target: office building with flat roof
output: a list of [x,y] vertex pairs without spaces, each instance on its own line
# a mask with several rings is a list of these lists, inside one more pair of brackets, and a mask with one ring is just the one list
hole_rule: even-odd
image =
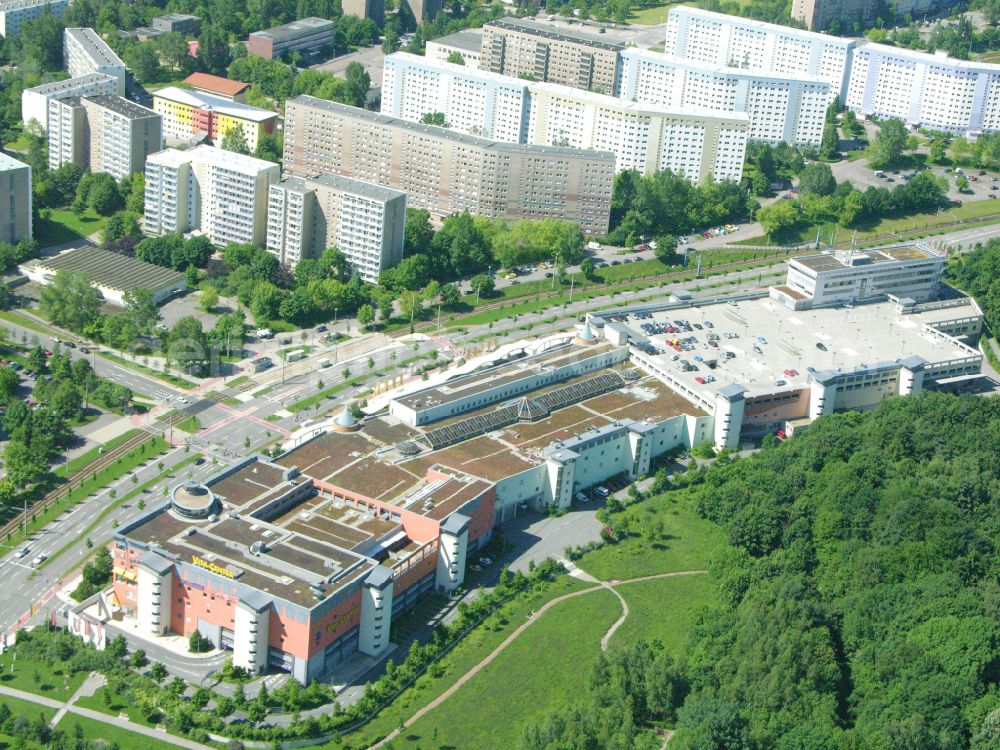
[[475,29],[468,29],[427,41],[425,45],[425,55],[432,59],[447,62],[450,55],[457,54],[462,57],[464,65],[475,68],[480,67],[483,34],[481,30]]
[[851,50],[857,41],[704,10],[679,4],[669,9],[664,54],[697,62],[794,76],[801,74],[820,78],[831,83],[831,94],[842,98],[846,89]]
[[163,132],[165,137],[188,141],[204,138],[214,143],[220,143],[230,129],[242,128],[249,149],[254,152],[261,136],[273,132],[277,123],[277,113],[218,96],[176,87],[166,87],[153,93],[153,109],[163,117]]
[[982,132],[1000,130],[1000,65],[954,59],[942,50],[932,54],[879,44],[864,44],[853,49],[845,105],[864,117],[899,118],[912,127],[921,127],[974,137]]
[[621,97],[625,100],[671,108],[682,111],[689,108],[746,113],[749,118],[749,139],[772,143],[785,142],[790,144],[820,146],[826,110],[833,96],[829,82],[816,76],[767,73],[695,62],[650,51],[630,48],[622,52]]
[[946,254],[928,245],[917,243],[858,251],[843,251],[801,256],[790,259],[786,284],[774,288],[781,299],[796,309],[815,306],[861,302],[890,295],[923,303],[937,298],[946,264]]
[[23,240],[28,240],[33,237],[32,190],[31,167],[0,152],[0,242],[15,244]]
[[335,21],[314,17],[309,17],[261,31],[251,33],[248,38],[247,47],[250,54],[256,54],[268,59],[279,58],[292,52],[298,52],[304,55],[312,54],[324,48],[333,49]]
[[109,173],[119,180],[133,173],[144,171],[147,157],[163,148],[162,119],[157,113],[121,97],[105,96],[77,97],[51,101],[48,122],[49,165],[52,170],[66,163],[76,163],[88,171]]
[[276,164],[219,148],[202,145],[186,151],[166,149],[150,156],[146,163],[144,230],[150,236],[199,230],[217,246],[224,246],[231,242],[265,245],[268,187],[280,179],[280,167]]
[[617,94],[620,54],[625,48],[623,44],[597,35],[558,28],[534,20],[506,17],[485,24],[483,28],[480,66],[486,70],[514,77],[523,77],[538,81],[554,83],[607,94]]
[[[713,417],[711,429],[716,447],[738,447],[744,439],[757,440],[765,434],[789,435],[820,416],[838,411],[871,409],[889,397],[916,394],[926,389],[950,390],[958,383],[980,378],[983,356],[974,346],[982,328],[983,314],[973,299],[958,295],[936,296],[940,254],[923,245],[898,245],[864,253],[871,262],[854,264],[830,254],[792,259],[786,282],[763,293],[754,291],[715,299],[694,299],[687,293],[653,305],[591,314],[589,323],[610,341],[630,347],[630,362],[659,379],[667,387]],[[810,287],[796,278],[809,274],[818,279]]]
[[266,248],[287,267],[294,268],[301,259],[318,258],[325,248],[336,247],[345,255],[352,268],[364,282],[376,284],[382,271],[395,265],[402,259],[405,222],[406,194],[399,190],[336,175],[325,174],[312,178],[290,177],[269,186]]
[[116,94],[119,84],[115,77],[99,73],[94,73],[45,84],[24,90],[21,95],[22,113],[22,122],[26,127],[33,121],[44,131],[47,127],[49,104],[52,100],[86,96],[112,95]]
[[124,63],[92,28],[66,28],[63,35],[64,53],[66,69],[71,77],[75,77],[95,73],[100,73],[114,77],[118,81],[117,90],[113,93],[123,97],[126,92],[126,80],[128,72]]
[[0,37],[7,39],[19,38],[25,23],[35,20],[47,12],[59,18],[63,16],[69,4],[69,0],[7,0],[0,3]]
[[315,176],[329,172],[406,191],[410,207],[424,208],[439,218],[463,211],[492,218],[560,219],[577,223],[585,234],[603,236],[608,230],[615,158],[613,153],[559,147],[510,144],[427,125],[423,125],[308,96],[299,96],[286,102],[284,168],[299,176]]
[[177,13],[168,13],[153,19],[151,23],[152,28],[164,33],[178,33],[187,36],[193,36],[199,34],[201,27],[201,18],[193,15]]
[[618,171],[634,169],[646,174],[669,168],[694,181],[740,179],[748,131],[748,115],[741,113],[643,104],[562,85],[529,81],[405,53],[396,53],[385,57],[381,113],[417,122],[428,113],[441,112],[449,129],[515,143],[561,146],[614,152]]

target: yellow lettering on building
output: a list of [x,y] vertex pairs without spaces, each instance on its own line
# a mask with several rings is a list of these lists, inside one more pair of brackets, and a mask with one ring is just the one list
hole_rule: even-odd
[[358,612],[358,607],[355,607],[325,627],[327,632],[332,632],[339,628],[340,626],[354,618]]
[[232,572],[221,566],[212,562],[203,559],[196,555],[192,555],[192,563],[197,566],[224,577],[232,579],[234,576]]

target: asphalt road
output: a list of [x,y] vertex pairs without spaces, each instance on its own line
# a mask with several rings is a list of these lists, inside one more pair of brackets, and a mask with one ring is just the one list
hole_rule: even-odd
[[[86,546],[86,539],[90,539],[95,547],[111,538],[115,529],[141,514],[138,504],[141,497],[148,508],[164,500],[163,490],[179,481],[179,477],[160,481],[138,497],[122,504],[103,519],[91,530],[85,531],[98,515],[113,502],[111,491],[119,498],[161,473],[157,462],[162,462],[165,469],[175,466],[188,456],[183,448],[177,448],[164,456],[157,458],[135,472],[138,480],[134,485],[129,476],[125,476],[96,495],[66,511],[47,527],[34,535],[26,545],[30,552],[22,559],[16,559],[11,548],[0,561],[0,574],[4,581],[4,597],[0,610],[0,631],[6,632],[60,581],[77,568],[92,550]],[[220,468],[208,459],[200,466],[191,464],[182,470],[184,478],[203,479]],[[34,569],[31,564],[36,556],[43,554],[50,558],[68,542],[76,540],[72,547],[40,569]],[[36,615],[43,615],[59,603],[53,598],[47,606],[36,608]]]
[[[135,394],[156,401],[168,400],[182,393],[180,389],[105,359],[98,354],[99,347],[90,348],[90,354],[83,354],[78,347],[70,349],[63,346],[62,351],[75,360],[83,358],[90,361],[96,373],[100,376],[131,389]],[[50,336],[45,336],[35,331],[4,320],[2,326],[10,331],[13,338],[29,345],[36,343],[50,350],[55,344]]]

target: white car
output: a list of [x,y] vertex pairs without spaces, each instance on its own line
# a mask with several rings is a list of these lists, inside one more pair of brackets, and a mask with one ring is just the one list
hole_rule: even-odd
[[188,399],[184,396],[178,396],[176,399],[177,402],[182,404],[186,404],[188,403]]
[[43,553],[38,555],[33,559],[31,564],[36,567],[42,563],[47,559],[47,555]]
[[31,553],[29,547],[21,547],[15,554],[15,559],[22,559]]
[[480,557],[478,561],[480,565],[486,567],[491,566],[493,562],[491,558],[483,556],[485,557]]

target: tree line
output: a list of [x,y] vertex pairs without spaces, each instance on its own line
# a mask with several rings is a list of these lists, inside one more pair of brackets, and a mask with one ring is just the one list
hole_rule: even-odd
[[758,210],[755,217],[770,236],[777,238],[796,227],[834,222],[845,228],[862,228],[875,225],[881,218],[933,212],[946,205],[946,180],[927,171],[922,171],[891,189],[871,186],[864,191],[857,190],[849,181],[836,182],[828,164],[817,162],[806,166],[801,174],[798,197],[780,200]]
[[[10,504],[45,478],[52,464],[73,441],[72,426],[80,421],[86,404],[98,404],[121,413],[131,402],[132,392],[124,387],[97,377],[86,359],[72,360],[63,353],[55,352],[48,358],[40,345],[35,345],[25,355],[26,366],[39,375],[30,394],[35,405],[31,406],[17,394],[21,377],[9,366],[0,367],[0,422],[7,439],[3,454],[5,475],[0,481],[0,502]],[[3,347],[9,354],[17,350],[12,344]]]

